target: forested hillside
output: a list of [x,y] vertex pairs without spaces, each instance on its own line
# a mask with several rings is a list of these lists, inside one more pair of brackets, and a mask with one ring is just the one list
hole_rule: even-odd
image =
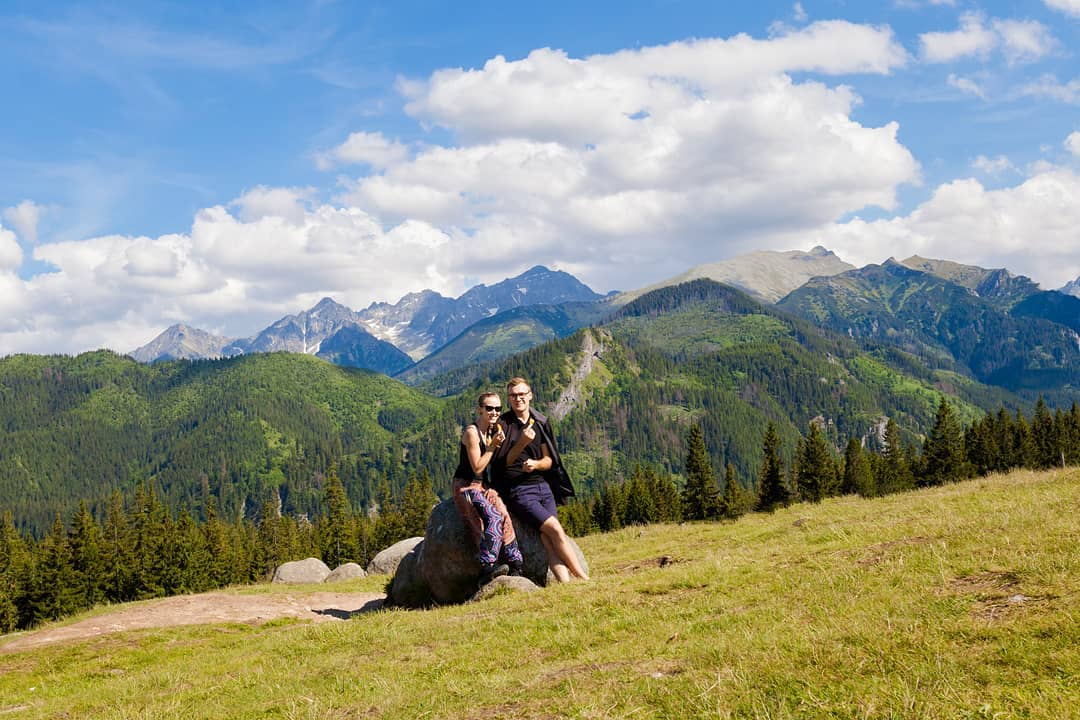
[[[967,425],[988,410],[1020,407],[1019,398],[949,370],[928,368],[921,360],[894,347],[852,342],[712,281],[700,280],[659,290],[630,303],[603,322],[507,359],[456,370],[429,381],[449,397],[440,398],[372,372],[341,368],[309,356],[282,354],[253,355],[215,361],[175,361],[146,366],[104,351],[74,357],[13,356],[0,361],[0,505],[11,509],[17,526],[43,536],[56,516],[70,517],[82,499],[99,519],[114,488],[129,496],[140,482],[149,480],[169,510],[188,509],[199,519],[210,496],[224,518],[254,518],[267,500],[291,517],[322,513],[320,480],[335,463],[352,507],[374,511],[380,484],[398,497],[410,477],[426,472],[439,495],[448,490],[461,424],[470,420],[476,391],[500,387],[513,374],[531,378],[540,410],[550,410],[572,384],[555,421],[561,445],[583,493],[628,478],[638,464],[681,478],[687,429],[700,424],[713,465],[732,465],[742,486],[750,486],[762,460],[761,438],[770,422],[776,427],[781,455],[788,463],[812,420],[836,453],[853,437],[880,448],[888,418],[908,442],[917,442],[930,427],[942,393],[952,397],[959,420]],[[586,332],[593,343],[591,371],[570,383],[581,363]]]
[[216,361],[173,361],[146,366],[105,351],[76,356],[14,356],[0,360],[0,504],[11,511],[18,525],[43,534],[57,514],[68,518],[82,499],[99,516],[114,488],[129,495],[140,481],[151,480],[168,508],[187,507],[198,517],[208,495],[214,496],[225,517],[251,516],[267,499],[279,504],[284,514],[319,514],[321,491],[315,479],[335,462],[352,503],[369,506],[381,481],[399,490],[419,468],[443,468],[450,463],[461,412],[451,402],[433,398],[373,372],[347,369],[305,355],[263,354]]

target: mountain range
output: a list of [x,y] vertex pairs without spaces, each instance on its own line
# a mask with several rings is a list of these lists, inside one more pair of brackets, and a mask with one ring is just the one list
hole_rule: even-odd
[[[775,302],[708,278],[672,283],[628,299],[626,294],[601,297],[568,275],[541,268],[451,301],[428,291],[373,307],[381,323],[326,298],[311,309],[282,319],[244,341],[216,339],[189,327],[172,328],[152,349],[160,356],[216,352],[224,357],[197,363],[164,360],[151,366],[104,351],[76,356],[10,356],[0,364],[0,506],[12,509],[23,526],[42,531],[58,512],[67,517],[82,498],[99,514],[116,488],[129,493],[138,481],[152,478],[170,508],[197,511],[211,495],[227,516],[253,516],[268,502],[295,516],[320,512],[322,473],[335,466],[354,505],[365,508],[421,471],[445,494],[457,455],[457,437],[480,389],[496,388],[514,374],[530,377],[538,406],[556,420],[560,447],[583,492],[626,476],[637,463],[681,474],[686,431],[693,422],[703,427],[714,468],[731,464],[745,484],[756,475],[765,427],[775,425],[787,459],[812,421],[837,449],[854,436],[874,446],[886,419],[895,419],[908,442],[920,442],[945,394],[964,424],[999,408],[1029,408],[1042,393],[1051,407],[1067,408],[1080,382],[1079,300],[1001,271],[917,258],[852,269],[816,250],[811,253],[758,255],[738,262],[797,265],[813,254],[839,272],[808,278]],[[372,328],[436,348],[415,363],[401,348],[375,336]],[[396,377],[355,366],[396,366]],[[533,279],[550,292],[534,292]]]
[[357,312],[327,297],[306,311],[284,317],[249,338],[232,339],[180,324],[170,327],[149,343],[131,352],[130,356],[141,363],[175,359],[207,359],[253,353],[282,351],[314,355],[341,365],[371,369],[390,375],[396,374],[444,345],[476,322],[511,309],[534,305],[557,305],[570,302],[595,301],[602,297],[568,273],[537,266],[521,274],[491,286],[477,285],[454,300],[431,290],[408,294],[394,304],[376,302]]

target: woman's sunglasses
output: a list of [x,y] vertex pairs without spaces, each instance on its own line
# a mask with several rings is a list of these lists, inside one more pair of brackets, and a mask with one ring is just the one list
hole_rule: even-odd
[[497,405],[494,406],[490,405],[483,405],[483,409],[488,412],[501,411],[501,406]]

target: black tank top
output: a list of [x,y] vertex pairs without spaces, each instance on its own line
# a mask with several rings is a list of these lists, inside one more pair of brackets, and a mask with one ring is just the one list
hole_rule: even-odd
[[[454,479],[461,479],[467,481],[477,481],[486,482],[488,468],[480,475],[473,472],[472,466],[468,456],[467,448],[465,442],[459,442],[459,464],[454,475]],[[484,435],[474,423],[467,427],[475,427],[479,438],[479,444],[482,455],[487,449]]]

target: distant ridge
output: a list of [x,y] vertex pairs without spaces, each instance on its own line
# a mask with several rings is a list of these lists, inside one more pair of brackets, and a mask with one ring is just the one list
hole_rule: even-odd
[[185,359],[213,359],[239,354],[234,350],[227,350],[236,342],[234,339],[221,336],[183,324],[178,323],[168,328],[149,343],[128,354],[138,362],[148,363],[162,360]]
[[816,246],[808,251],[756,251],[722,261],[696,266],[681,274],[647,287],[619,294],[611,300],[614,305],[626,304],[654,290],[699,279],[711,279],[724,284],[735,286],[768,303],[775,303],[792,291],[804,284],[813,277],[831,276],[854,269],[854,265],[849,264],[824,247]]

